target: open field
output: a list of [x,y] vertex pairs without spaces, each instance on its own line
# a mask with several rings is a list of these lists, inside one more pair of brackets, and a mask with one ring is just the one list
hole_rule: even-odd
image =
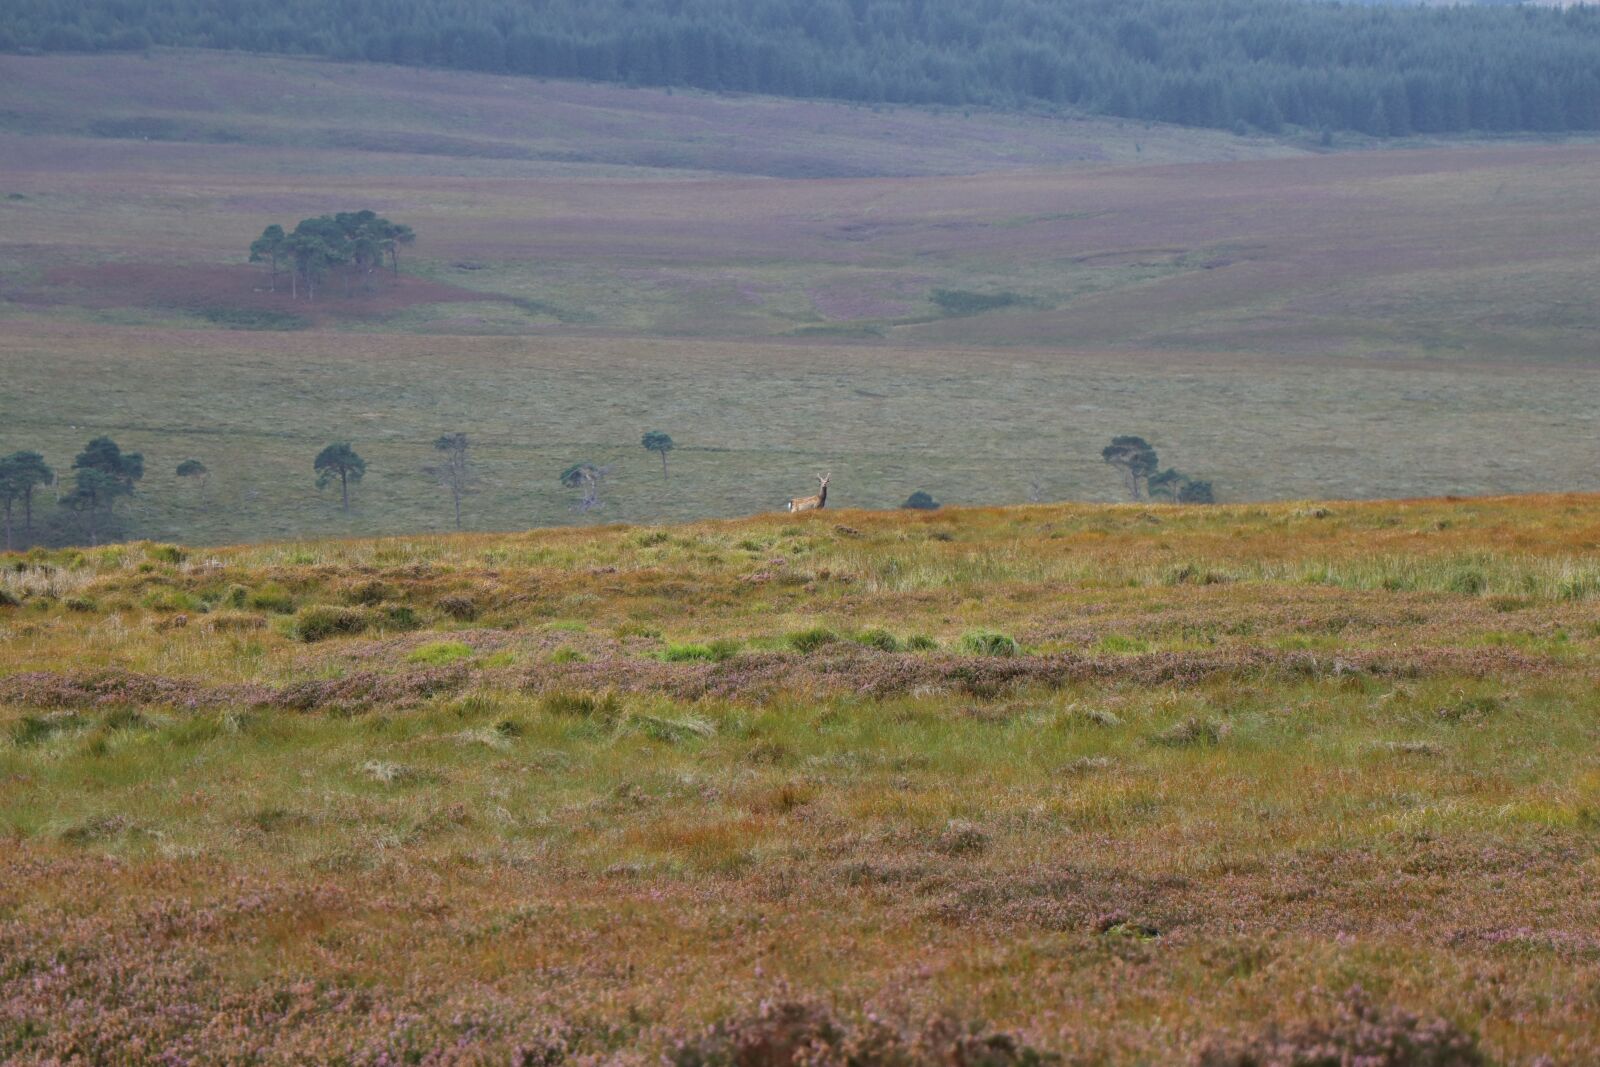
[[[32,1062],[467,1063],[649,1062],[711,1021],[750,1013],[761,998],[818,1000],[851,1025],[867,1012],[915,1030],[937,1012],[986,1022],[1070,1063],[1181,1063],[1264,1030],[1330,1018],[1352,984],[1376,1005],[1443,1017],[1494,1064],[1585,1063],[1600,1057],[1597,698],[1600,497],[1569,497],[1183,508],[1055,506],[900,515],[845,511],[678,526],[267,545],[190,553],[154,544],[35,555],[0,579],[0,865],[0,1058]],[[1445,1040],[1398,1020],[1383,1039]]]
[[[1143,433],[1170,464],[1215,483],[1223,499],[1595,490],[1600,473],[1570,456],[1594,431],[1596,304],[1590,297],[1600,239],[1600,146],[1506,144],[1312,154],[1302,145],[1135,124],[831,105],[163,50],[150,57],[0,57],[0,81],[28,88],[8,98],[0,141],[0,452],[37,447],[61,470],[89,437],[106,432],[150,461],[130,518],[133,533],[196,543],[440,528],[445,504],[422,470],[435,435],[460,429],[476,439],[485,483],[466,508],[470,525],[504,530],[573,520],[555,473],[579,459],[613,465],[604,518],[651,522],[764,510],[809,487],[813,469],[834,469],[841,504],[885,508],[921,488],[949,504],[1115,498],[1119,481],[1096,457],[1110,434]],[[243,259],[264,224],[366,205],[418,228],[401,277],[372,295],[292,302]],[[328,440],[351,436],[372,467],[348,519],[311,489],[310,459]],[[679,442],[671,485],[636,441],[652,428]],[[193,455],[215,471],[205,496],[174,484],[173,467]]]
[[[1554,482],[1576,489],[1600,490],[1600,469],[1569,463],[1574,442],[1593,439],[1600,378],[1595,367],[1405,364],[1127,351],[1071,353],[612,338],[427,338],[396,334],[264,333],[16,323],[0,337],[0,408],[12,413],[1,446],[37,445],[62,467],[94,432],[144,453],[148,470],[129,517],[145,536],[209,543],[326,533],[442,530],[452,522],[449,498],[425,472],[437,434],[462,428],[472,435],[481,484],[464,502],[468,528],[509,529],[583,521],[556,475],[581,459],[613,467],[597,519],[646,523],[777,510],[791,496],[815,490],[813,471],[832,470],[835,506],[893,509],[919,488],[948,504],[1050,499],[1120,500],[1123,481],[1099,456],[1110,435],[1146,432],[1168,463],[1209,478],[1231,499],[1531,491]],[[369,463],[350,517],[340,513],[338,494],[314,489],[311,460],[326,442],[347,436]],[[654,427],[670,431],[681,447],[670,455],[670,481],[638,437]],[[203,493],[173,476],[177,463],[200,456],[213,472]]]

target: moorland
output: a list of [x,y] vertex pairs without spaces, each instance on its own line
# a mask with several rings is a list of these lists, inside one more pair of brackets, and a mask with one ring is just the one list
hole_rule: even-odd
[[[831,468],[839,504],[891,508],[919,489],[948,504],[1119,498],[1122,483],[1098,458],[1110,435],[1137,432],[1226,499],[1386,496],[1597,488],[1592,465],[1570,463],[1571,448],[1593,428],[1597,147],[1586,143],[1389,141],[1380,148],[1342,133],[1332,153],[1313,136],[1251,136],[1084,116],[868,106],[159,49],[145,56],[0,56],[0,81],[25,86],[0,117],[0,392],[5,450],[35,449],[63,473],[88,439],[104,434],[147,459],[121,533],[198,543],[448,528],[452,509],[426,471],[438,434],[468,432],[482,479],[463,511],[469,527],[509,529],[581,520],[556,475],[578,461],[611,468],[600,519],[652,522],[773,509]],[[366,293],[291,300],[246,253],[265,225],[367,206],[416,228],[399,276]],[[350,438],[369,464],[349,513],[315,487],[310,461],[325,444]],[[638,441],[649,429],[677,441],[670,482]],[[192,457],[211,471],[203,493],[173,473]],[[86,539],[66,518],[57,537]]]
[[283,543],[195,552],[152,542],[35,554],[0,578],[0,1058],[21,1062],[178,1063],[783,1063],[772,1042],[815,1037],[843,1064],[848,1043],[870,1063],[1137,1063],[1311,1063],[1318,1048],[1386,1064],[1581,1063],[1600,1057],[1600,914],[1593,888],[1600,790],[1596,743],[1600,506],[1593,495],[1217,507],[1063,505],[896,514],[850,510],[671,526]]

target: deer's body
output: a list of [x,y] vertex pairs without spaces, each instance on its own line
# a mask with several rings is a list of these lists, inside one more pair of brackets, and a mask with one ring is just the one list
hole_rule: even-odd
[[825,508],[829,482],[831,474],[824,475],[818,474],[819,484],[819,494],[788,500],[787,507],[788,512],[798,512]]

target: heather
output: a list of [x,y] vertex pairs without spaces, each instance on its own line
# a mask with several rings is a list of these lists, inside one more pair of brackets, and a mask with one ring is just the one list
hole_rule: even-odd
[[621,526],[386,540],[290,542],[209,551],[146,543],[2,557],[0,657],[0,1058],[19,1063],[415,1063],[944,1064],[1107,1063],[1463,1065],[1585,1062],[1600,1053],[1592,989],[1600,984],[1600,913],[1591,890],[1600,801],[1595,741],[1599,506],[1591,496],[1257,506],[1076,506],[783,516],[645,529]]

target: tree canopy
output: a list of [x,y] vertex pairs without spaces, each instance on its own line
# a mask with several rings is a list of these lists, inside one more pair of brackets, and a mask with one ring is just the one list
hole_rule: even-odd
[[667,453],[675,449],[675,444],[669,434],[658,431],[648,431],[641,437],[641,444],[646,450],[659,453],[661,458],[664,478],[668,477]]
[[347,294],[358,284],[369,290],[373,287],[378,270],[388,263],[392,273],[397,274],[399,247],[416,240],[411,226],[395,223],[367,209],[303,219],[291,233],[278,224],[268,225],[249,248],[249,261],[268,263],[272,288],[276,291],[279,272],[288,266],[292,296],[298,298],[302,287],[308,299],[314,299],[317,284],[337,269],[343,276]]
[[103,436],[91,440],[75,458],[72,468],[74,479],[73,489],[60,501],[62,505],[83,515],[90,541],[97,544],[103,518],[110,515],[119,499],[133,494],[136,482],[142,479],[144,471],[143,456],[138,453],[124,453],[112,438]]
[[683,0],[647,5],[628,0],[203,0],[11,0],[0,8],[0,48],[70,51],[147,48],[151,43],[331,57],[540,76],[862,101],[1017,107],[1068,107],[1121,117],[1225,128],[1355,130],[1377,136],[1468,131],[1551,131],[1600,129],[1600,10],[1591,5],[1396,6],[1267,0],[867,0]]
[[352,481],[358,482],[363,478],[366,468],[365,460],[357,454],[349,442],[335,442],[325,447],[316,457],[313,464],[317,486],[320,490],[336,480],[340,483],[343,510],[348,512],[350,504],[349,486]]
[[14,509],[19,502],[23,505],[25,519],[25,533],[32,533],[32,496],[38,487],[50,484],[54,479],[54,472],[46,464],[40,452],[18,451],[0,459],[0,505],[4,511],[4,543],[7,550],[13,549]]

